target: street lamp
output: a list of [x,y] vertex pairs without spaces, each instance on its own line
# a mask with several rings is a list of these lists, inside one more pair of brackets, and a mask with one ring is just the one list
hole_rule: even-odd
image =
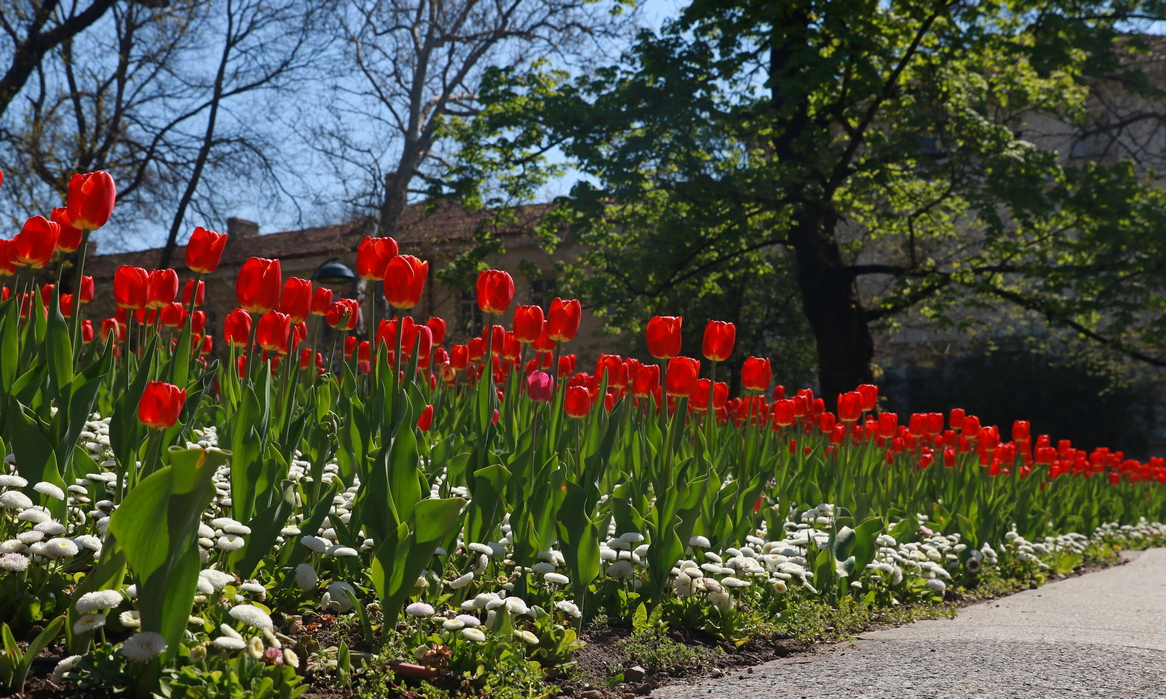
[[328,285],[337,285],[350,284],[356,280],[356,275],[350,268],[339,262],[338,256],[325,261],[313,272],[312,277],[313,281]]

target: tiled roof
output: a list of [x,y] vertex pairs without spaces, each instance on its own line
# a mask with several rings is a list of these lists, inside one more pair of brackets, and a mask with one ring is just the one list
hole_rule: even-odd
[[[372,232],[375,221],[371,218],[364,218],[343,224],[242,237],[229,237],[220,265],[237,267],[250,257],[290,259],[309,257],[340,255],[354,251],[362,238]],[[404,253],[428,253],[436,246],[470,242],[478,225],[488,214],[482,211],[469,211],[455,204],[443,203],[432,212],[426,213],[424,203],[407,206],[394,235]],[[147,250],[96,256],[86,262],[86,272],[97,278],[111,278],[118,267],[126,264],[148,268],[156,267],[160,258],[161,247]],[[515,222],[498,232],[502,235],[519,235],[530,232],[549,207],[546,203],[517,208]],[[180,265],[184,255],[184,246],[178,246],[172,256],[172,265]]]
[[1143,33],[1136,36],[1149,50],[1149,54],[1140,48],[1137,52],[1127,51],[1121,53],[1122,63],[1128,65],[1142,65],[1166,59],[1166,35],[1150,34]]

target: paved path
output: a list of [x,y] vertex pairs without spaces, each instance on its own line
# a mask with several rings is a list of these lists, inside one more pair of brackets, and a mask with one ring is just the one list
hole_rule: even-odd
[[1053,583],[1003,599],[966,608],[956,618],[918,622],[900,628],[863,634],[854,644],[842,643],[823,651],[797,655],[754,668],[752,674],[736,670],[719,679],[662,688],[650,695],[657,699],[700,697],[735,699],[822,698],[954,698],[961,697],[1057,699],[1065,697],[1093,697],[1166,698],[1166,549],[1151,549],[1125,565]]

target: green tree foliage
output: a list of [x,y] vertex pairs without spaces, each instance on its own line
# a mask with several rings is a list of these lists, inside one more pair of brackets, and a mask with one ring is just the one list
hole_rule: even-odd
[[[1164,195],[1146,182],[1147,171],[1130,161],[1073,161],[1057,151],[1067,146],[1041,134],[1053,123],[1070,135],[1091,125],[1091,89],[1117,89],[1153,102],[1160,94],[1141,71],[1142,38],[1122,32],[1131,20],[1163,17],[1166,5],[1147,0],[1077,2],[874,0],[696,0],[658,34],[643,32],[621,62],[583,75],[496,71],[483,87],[484,112],[473,122],[451,122],[447,127],[463,144],[456,191],[483,204],[503,202],[537,185],[541,155],[556,147],[584,176],[544,223],[547,246],[569,237],[587,250],[564,278],[621,328],[630,328],[660,309],[713,315],[742,322],[745,335],[781,342],[779,327],[796,328],[798,322],[771,311],[784,305],[801,314],[815,341],[819,383],[827,399],[871,379],[872,327],[911,309],[947,319],[957,307],[1017,305],[1055,324],[1153,362],[1166,327],[1161,315],[1166,251]],[[480,251],[498,243],[485,234]],[[787,305],[779,289],[794,292]]]

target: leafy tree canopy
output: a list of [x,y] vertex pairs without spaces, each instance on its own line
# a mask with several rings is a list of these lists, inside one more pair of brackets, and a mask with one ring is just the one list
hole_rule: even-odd
[[[543,235],[548,248],[570,238],[585,249],[565,278],[617,328],[634,328],[653,312],[692,312],[739,321],[745,334],[774,349],[799,322],[771,311],[782,307],[781,288],[792,292],[787,308],[802,316],[815,341],[819,384],[827,399],[871,379],[872,327],[913,308],[943,320],[958,307],[1015,304],[1085,336],[1155,363],[1166,331],[1163,309],[1166,255],[1166,198],[1150,181],[1155,173],[1134,160],[1076,161],[1067,157],[1065,139],[1110,121],[1098,116],[1091,94],[1110,89],[1153,103],[1162,94],[1144,72],[1145,39],[1125,32],[1134,20],[1163,18],[1166,5],[1155,1],[1020,1],[958,2],[927,0],[695,0],[657,35],[645,31],[619,63],[576,77],[550,71],[495,71],[483,87],[486,110],[471,122],[449,122],[446,129],[463,143],[455,193],[484,205],[497,206],[531,194],[550,174],[538,164],[555,147],[585,176],[545,221]],[[463,270],[501,243],[485,233],[480,246],[454,267]]]

